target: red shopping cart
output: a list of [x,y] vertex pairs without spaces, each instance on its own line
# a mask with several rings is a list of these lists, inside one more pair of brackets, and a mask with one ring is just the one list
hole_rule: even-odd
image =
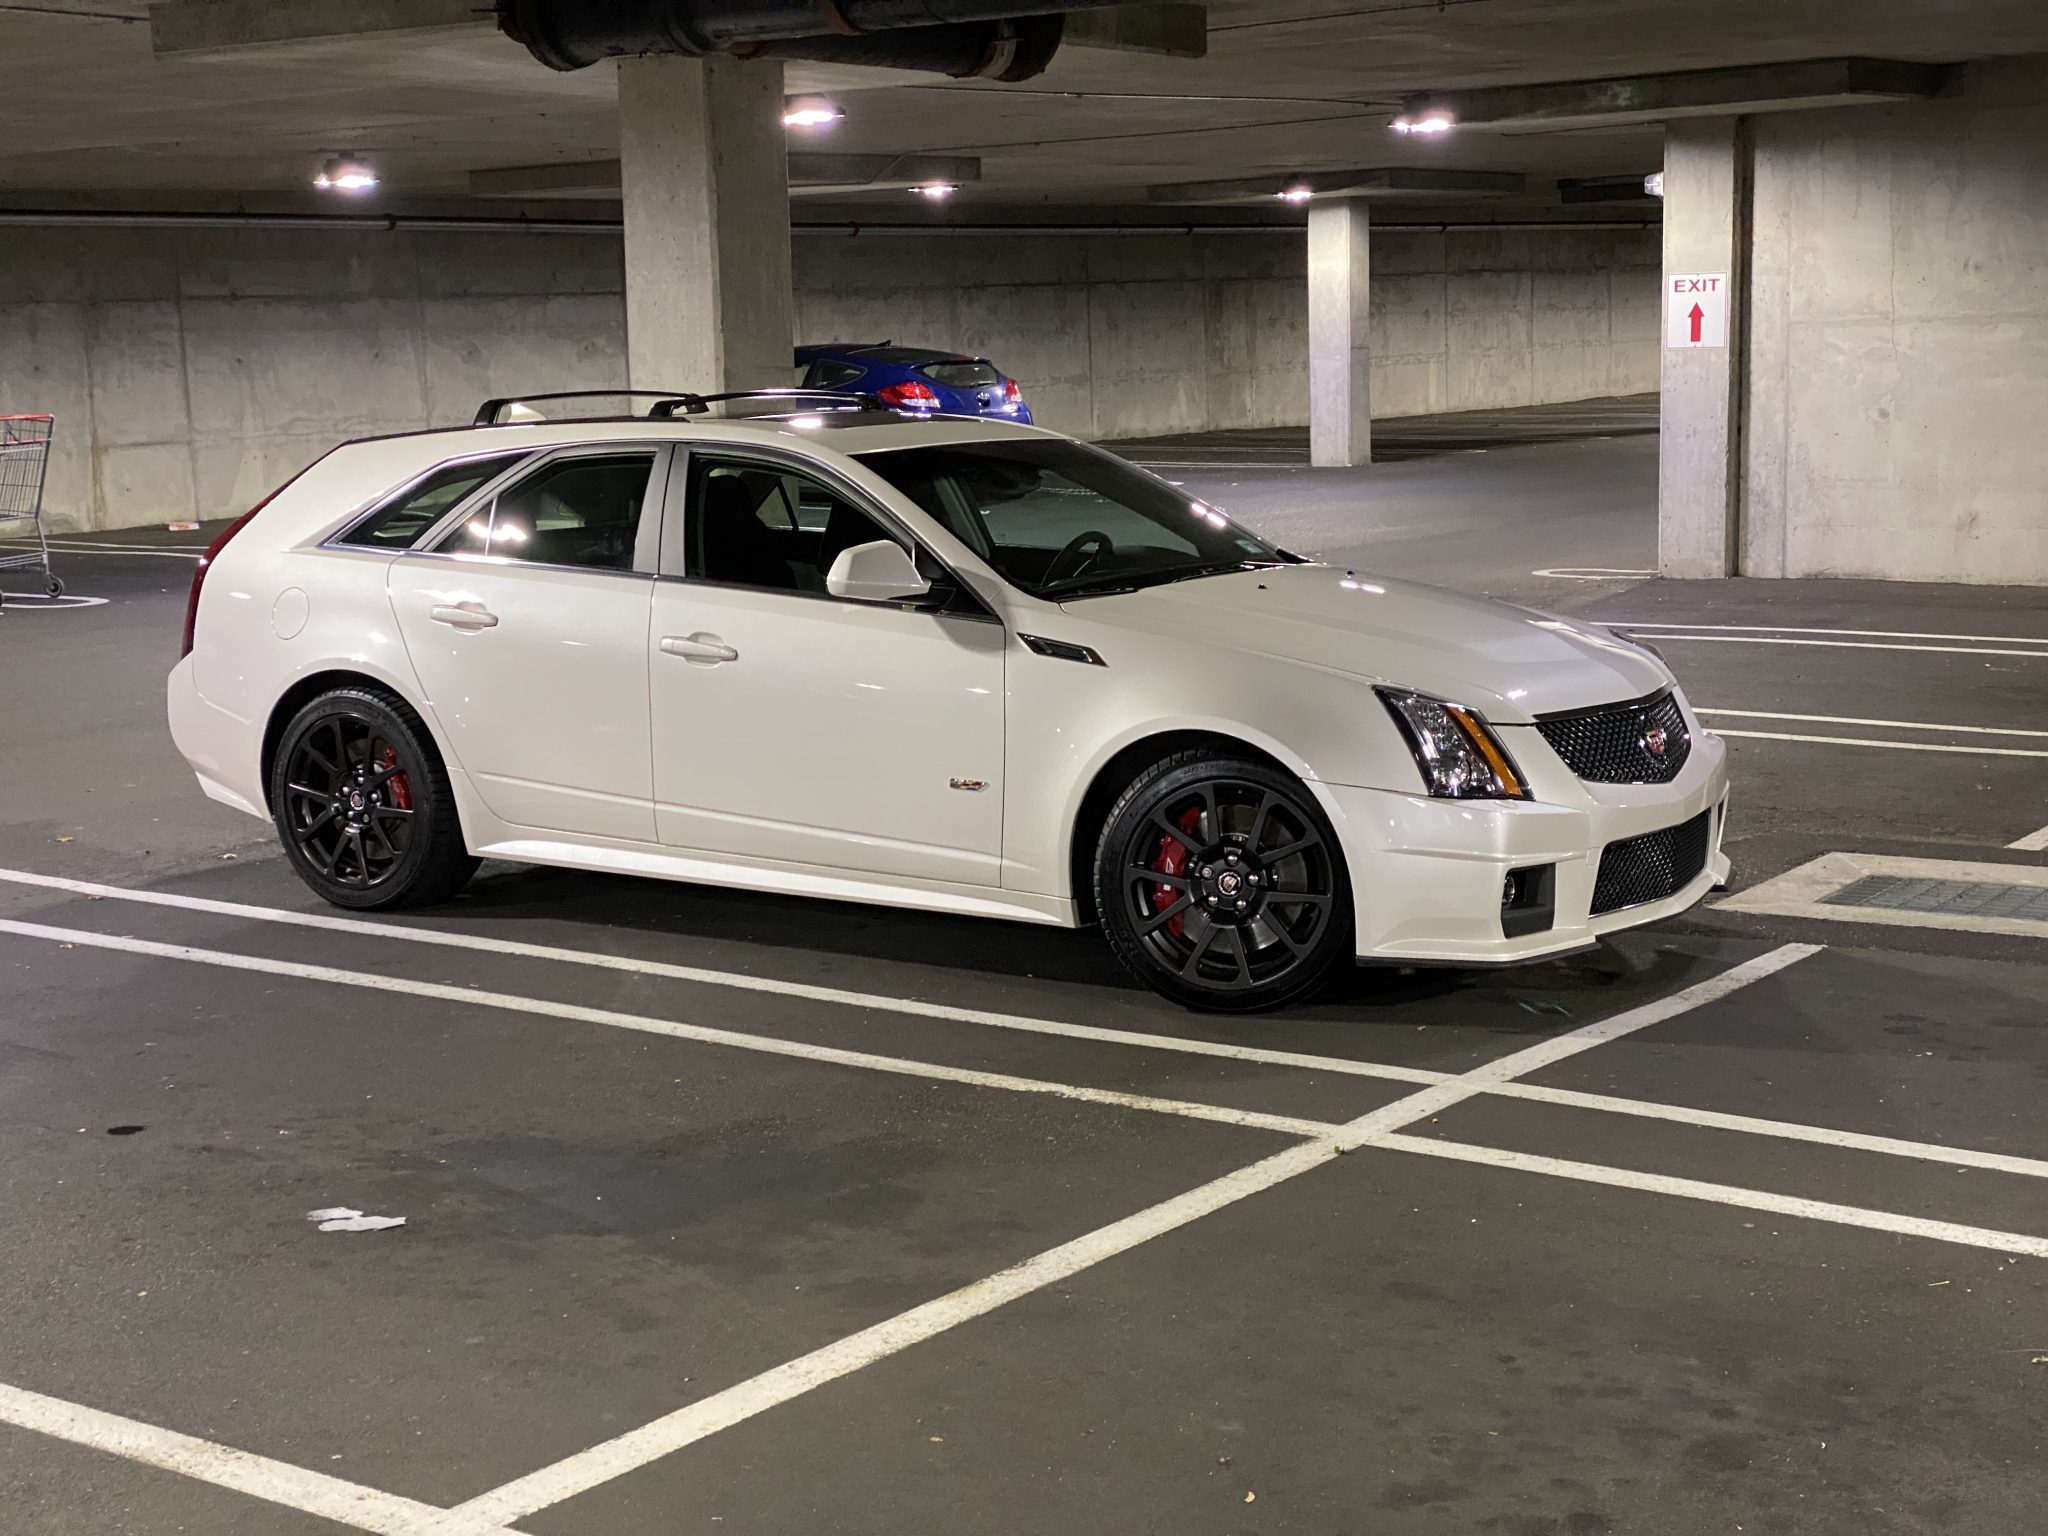
[[65,585],[51,570],[48,544],[42,521],[42,501],[54,418],[47,414],[0,416],[0,570],[40,567],[45,592],[51,599],[62,595]]

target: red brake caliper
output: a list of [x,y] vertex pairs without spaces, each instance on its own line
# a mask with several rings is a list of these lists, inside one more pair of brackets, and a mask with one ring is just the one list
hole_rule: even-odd
[[[394,774],[387,782],[393,807],[402,810],[411,810],[413,804],[409,778],[404,772]],[[395,748],[388,747],[381,761],[381,767],[388,769],[397,766]]]
[[[1191,850],[1180,840],[1162,833],[1153,866],[1159,873],[1185,877]],[[1162,911],[1173,903],[1182,893],[1181,889],[1164,883],[1153,886],[1152,899],[1155,912]],[[1198,834],[1202,811],[1200,806],[1191,806],[1176,820],[1176,824],[1187,833]],[[1167,928],[1177,938],[1183,936],[1184,914],[1177,914],[1168,920]]]

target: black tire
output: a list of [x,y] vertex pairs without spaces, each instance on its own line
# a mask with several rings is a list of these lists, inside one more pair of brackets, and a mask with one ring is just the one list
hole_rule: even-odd
[[65,590],[65,583],[59,578],[53,575],[46,578],[45,585],[46,594],[51,600],[61,598]]
[[467,852],[447,772],[426,728],[397,696],[369,687],[346,687],[320,695],[298,711],[281,734],[271,772],[270,795],[274,820],[289,860],[306,884],[330,904],[353,910],[381,910],[430,904],[454,896],[480,863]]
[[1207,749],[1171,755],[1142,772],[1111,807],[1094,856],[1094,898],[1105,937],[1127,970],[1152,989],[1193,1009],[1248,1013],[1278,1007],[1314,992],[1352,952],[1354,939],[1348,875],[1334,831],[1301,781],[1266,764]]

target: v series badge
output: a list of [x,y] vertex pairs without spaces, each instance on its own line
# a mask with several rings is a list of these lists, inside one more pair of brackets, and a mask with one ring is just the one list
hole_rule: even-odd
[[949,780],[949,787],[954,790],[973,792],[982,792],[988,787],[986,780],[954,777]]

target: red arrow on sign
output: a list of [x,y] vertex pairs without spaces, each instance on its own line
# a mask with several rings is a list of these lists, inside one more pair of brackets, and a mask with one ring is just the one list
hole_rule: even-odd
[[1690,341],[1695,344],[1702,342],[1704,311],[1696,302],[1687,315],[1690,322]]

